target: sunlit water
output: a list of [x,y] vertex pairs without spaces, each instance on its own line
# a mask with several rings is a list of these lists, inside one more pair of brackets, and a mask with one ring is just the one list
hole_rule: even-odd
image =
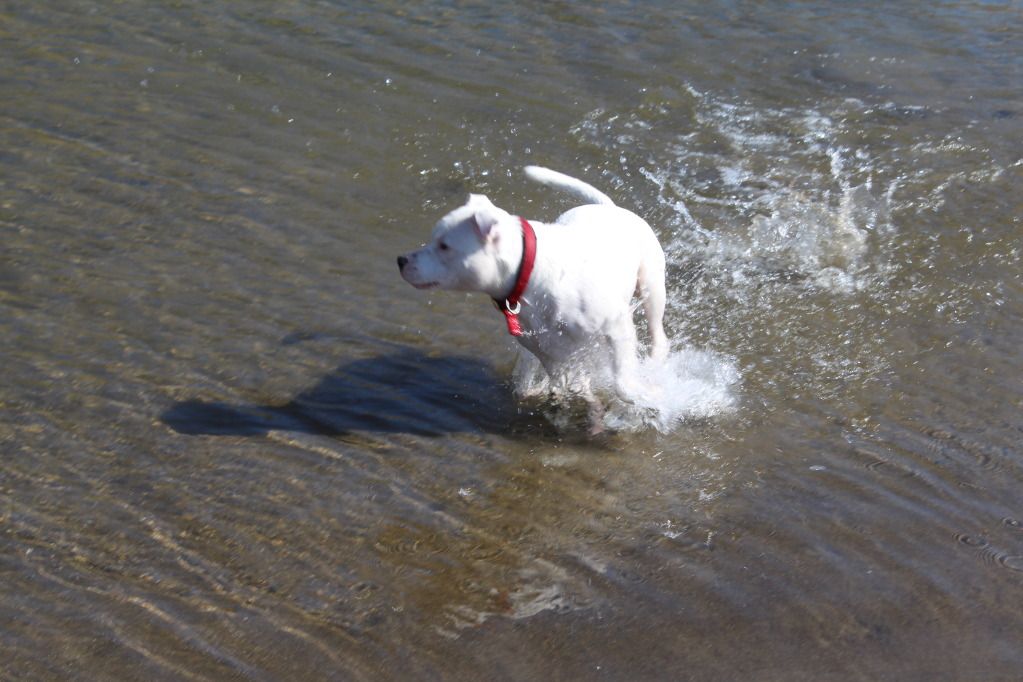
[[[1023,15],[1014,3],[777,3],[365,5],[303,1],[288,3],[25,3],[0,8],[0,367],[0,676],[6,679],[376,679],[1012,680],[1023,670],[1023,447],[1021,228],[1023,197]],[[629,403],[610,401],[602,435],[589,436],[584,411],[546,396],[485,296],[415,291],[399,278],[393,257],[424,241],[437,218],[477,191],[512,213],[550,221],[572,203],[521,174],[533,162],[582,177],[652,224],[668,256],[670,357],[640,364],[642,393]]]

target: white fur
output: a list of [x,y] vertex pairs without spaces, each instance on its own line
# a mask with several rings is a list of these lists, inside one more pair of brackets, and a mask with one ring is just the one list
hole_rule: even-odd
[[[614,205],[607,196],[580,180],[544,168],[529,166],[525,171],[532,180],[579,195],[587,204],[567,211],[551,224],[531,220],[537,239],[535,267],[522,299],[520,319],[524,334],[517,340],[537,357],[549,375],[557,381],[580,357],[609,350],[616,391],[625,400],[632,392],[639,347],[631,302],[636,293],[641,298],[650,334],[651,356],[663,359],[669,348],[663,328],[665,259],[660,245],[650,226],[634,213]],[[501,301],[512,291],[522,256],[522,227],[518,218],[493,205],[484,195],[471,195],[466,204],[448,213],[436,224],[429,244],[398,259],[402,277],[415,287],[482,292]]]

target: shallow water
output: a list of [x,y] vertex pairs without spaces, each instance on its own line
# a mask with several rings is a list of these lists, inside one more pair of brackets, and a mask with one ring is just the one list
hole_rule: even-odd
[[[630,3],[353,4],[299,0],[288,3],[27,3],[0,5],[0,339],[0,567],[0,672],[5,679],[661,679],[1010,680],[1023,671],[1023,418],[1020,220],[1023,210],[1023,15],[1017,3]],[[516,349],[485,297],[412,290],[398,276],[393,257],[425,240],[434,221],[473,190],[510,211],[549,221],[571,203],[521,176],[529,162],[583,177],[653,224],[669,257],[670,370],[650,373],[663,390],[643,411],[611,413],[613,433],[590,439],[572,416],[543,401],[514,399]]]

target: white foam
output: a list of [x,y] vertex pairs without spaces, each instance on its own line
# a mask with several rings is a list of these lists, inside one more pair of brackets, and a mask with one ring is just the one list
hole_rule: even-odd
[[635,384],[641,388],[631,397],[631,403],[613,401],[604,419],[607,426],[616,430],[637,430],[651,427],[667,433],[686,421],[707,419],[732,412],[737,404],[737,392],[740,374],[734,362],[711,352],[692,348],[685,348],[671,352],[662,360],[645,359],[640,362]]
[[[636,375],[624,383],[635,387],[626,402],[619,398],[614,389],[607,362],[591,357],[579,362],[557,382],[551,382],[533,356],[525,352],[521,353],[515,372],[515,390],[521,396],[545,396],[553,406],[573,400],[580,392],[583,381],[607,406],[603,425],[618,431],[635,431],[653,428],[661,432],[668,432],[689,421],[707,419],[731,412],[736,406],[740,373],[734,361],[711,352],[692,348],[682,348],[671,352],[663,360],[641,359],[636,368]],[[555,409],[545,414],[555,426],[570,428],[571,418]]]

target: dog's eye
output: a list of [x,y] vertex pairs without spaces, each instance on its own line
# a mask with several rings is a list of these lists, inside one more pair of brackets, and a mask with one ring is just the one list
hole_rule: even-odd
[[449,245],[445,242],[441,241],[438,245],[439,250],[443,251],[447,251],[449,249]]

